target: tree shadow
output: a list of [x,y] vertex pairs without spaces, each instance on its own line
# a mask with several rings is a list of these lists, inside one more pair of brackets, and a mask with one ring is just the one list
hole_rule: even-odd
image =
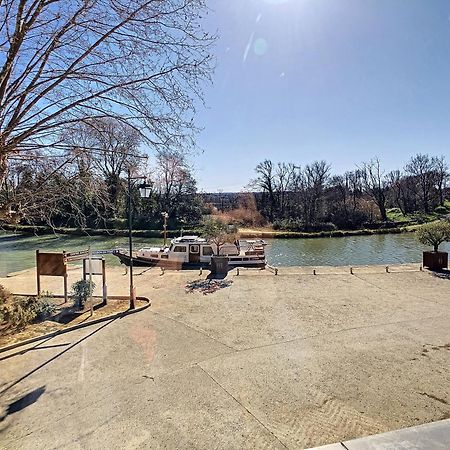
[[226,278],[228,274],[229,273],[210,273],[206,278],[206,279],[211,280],[222,280]]
[[42,386],[24,395],[15,401],[9,404],[7,408],[4,416],[0,418],[0,422],[4,420],[7,416],[13,414],[22,410],[34,403],[39,399],[46,390],[46,386]]
[[446,269],[441,269],[443,270],[438,270],[432,271],[433,276],[443,279],[450,280],[450,270]]

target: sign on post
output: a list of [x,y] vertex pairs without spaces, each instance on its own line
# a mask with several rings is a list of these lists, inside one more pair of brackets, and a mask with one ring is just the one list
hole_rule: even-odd
[[103,301],[105,305],[107,302],[107,296],[106,273],[106,261],[102,258],[98,258],[93,257],[89,258],[83,258],[83,279],[85,280],[89,277],[96,275],[102,275],[102,287]]
[[88,250],[84,250],[80,251],[74,252],[69,252],[65,253],[66,262],[70,262],[80,260],[88,256],[89,252]]
[[40,276],[60,276],[64,277],[64,294],[65,302],[69,301],[68,300],[67,283],[67,273],[66,256],[65,252],[59,253],[46,253],[36,250],[37,283],[37,295],[39,296],[41,291]]

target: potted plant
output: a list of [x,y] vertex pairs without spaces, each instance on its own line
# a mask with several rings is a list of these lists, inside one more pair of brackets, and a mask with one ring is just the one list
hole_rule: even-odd
[[211,270],[212,274],[226,274],[228,271],[228,257],[220,254],[220,249],[224,244],[234,242],[237,238],[237,228],[233,225],[229,225],[218,219],[209,219],[204,221],[202,229],[202,234],[208,241],[216,246],[216,253],[211,258]]
[[74,306],[78,308],[79,310],[83,310],[85,304],[87,300],[92,293],[95,288],[95,283],[93,282],[90,284],[88,280],[80,280],[72,284],[72,297],[74,301]]
[[433,270],[440,270],[448,267],[448,252],[439,252],[439,245],[444,242],[450,241],[450,222],[446,221],[436,221],[422,226],[418,229],[417,234],[418,239],[422,244],[433,246],[433,251],[423,251],[423,266]]

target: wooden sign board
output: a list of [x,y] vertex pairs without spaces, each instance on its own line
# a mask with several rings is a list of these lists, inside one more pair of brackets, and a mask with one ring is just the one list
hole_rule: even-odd
[[59,253],[42,253],[38,250],[36,250],[36,264],[37,268],[36,272],[37,276],[37,295],[39,296],[41,292],[40,278],[42,275],[47,276],[60,276],[64,277],[64,294],[65,302],[69,301],[68,300],[67,277],[67,267],[66,263],[65,252]]
[[43,253],[39,252],[37,255],[37,264],[39,275],[54,276],[65,276],[67,272],[67,268],[65,260],[63,253]]

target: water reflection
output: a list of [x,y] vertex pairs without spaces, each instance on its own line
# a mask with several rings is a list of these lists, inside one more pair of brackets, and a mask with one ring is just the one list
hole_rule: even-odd
[[[359,236],[340,238],[298,239],[280,239],[268,240],[267,257],[269,263],[279,266],[314,266],[329,265],[336,266],[382,264],[396,264],[416,262],[421,262],[421,251],[426,248],[419,244],[413,234],[395,234],[391,235]],[[442,245],[441,250],[450,252],[450,243]]]
[[[416,240],[414,234],[362,236],[339,238],[299,239],[268,239],[267,258],[269,263],[278,266],[364,265],[369,264],[394,264],[416,262],[420,262],[423,248]],[[102,250],[128,246],[126,237],[106,236],[92,236],[74,237],[62,235],[30,236],[2,233],[0,237],[0,277],[12,272],[34,267],[35,263],[35,249],[50,251],[72,251],[84,249],[91,245],[94,250]],[[135,249],[149,244],[162,245],[162,240],[155,238],[148,239],[134,238]],[[119,265],[118,259],[112,256],[106,255],[107,265]],[[441,250],[450,251],[450,243],[442,245]]]

